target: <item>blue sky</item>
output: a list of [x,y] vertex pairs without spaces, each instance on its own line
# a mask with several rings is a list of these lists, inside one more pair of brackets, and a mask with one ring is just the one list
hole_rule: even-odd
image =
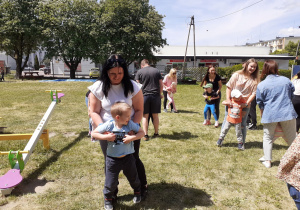
[[[195,20],[195,38],[197,46],[224,46],[243,45],[247,42],[252,43],[262,40],[266,40],[275,39],[276,36],[300,36],[300,0],[246,0],[242,1],[238,0],[149,0],[149,4],[154,6],[160,15],[164,15],[165,28],[163,31],[163,38],[166,38],[169,45],[180,45],[185,46],[187,41],[190,19],[194,15]],[[193,28],[191,28],[189,45],[193,45]]]

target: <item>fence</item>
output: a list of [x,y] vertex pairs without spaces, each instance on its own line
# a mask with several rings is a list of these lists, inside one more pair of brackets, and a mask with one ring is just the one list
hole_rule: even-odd
[[[202,80],[205,75],[207,71],[207,67],[190,67],[185,70],[185,75],[183,75],[183,70],[181,69],[177,69],[177,79],[180,80],[187,79],[191,79],[199,81],[203,81]],[[157,65],[156,68],[162,73],[166,74],[171,70],[164,65]]]

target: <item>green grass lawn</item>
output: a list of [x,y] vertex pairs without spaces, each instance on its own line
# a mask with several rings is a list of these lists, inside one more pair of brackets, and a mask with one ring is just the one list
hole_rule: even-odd
[[[124,175],[120,173],[119,199],[115,209],[296,209],[293,201],[289,196],[286,184],[275,177],[280,160],[288,147],[281,138],[276,141],[273,148],[273,166],[270,170],[266,168],[257,160],[263,155],[262,146],[262,127],[259,123],[259,130],[248,132],[245,151],[238,151],[234,128],[232,127],[225,139],[223,148],[217,148],[216,143],[221,130],[212,126],[203,126],[203,109],[205,104],[202,95],[203,89],[196,85],[178,85],[178,91],[174,96],[178,113],[160,113],[160,137],[146,142],[141,142],[140,156],[145,165],[149,187],[149,193],[147,199],[139,204],[133,205],[132,200],[132,190]],[[93,144],[87,136],[88,130],[88,120],[85,96],[89,82],[54,82],[20,81],[0,82],[0,126],[8,127],[5,131],[9,133],[33,133],[51,102],[49,94],[44,90],[55,89],[63,90],[65,94],[48,123],[51,150],[46,151],[40,141],[22,173],[23,181],[13,190],[11,195],[0,198],[0,209],[102,209],[103,205],[104,165],[103,156],[98,142]],[[0,151],[23,149],[28,141],[4,141],[0,142]],[[0,156],[0,175],[4,175],[10,168],[7,156]],[[224,106],[221,105],[220,123],[224,117]],[[153,128],[151,124],[149,134],[153,136]],[[225,94],[225,86],[223,89],[223,101]]]

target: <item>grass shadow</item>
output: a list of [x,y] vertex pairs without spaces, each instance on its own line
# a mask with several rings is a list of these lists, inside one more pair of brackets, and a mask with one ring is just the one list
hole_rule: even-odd
[[133,206],[128,206],[121,201],[129,202],[133,199],[133,195],[126,195],[118,197],[118,203],[115,205],[116,209],[162,209],[160,210],[167,209],[174,209],[172,210],[181,209],[190,209],[202,207],[206,207],[214,205],[213,201],[211,200],[211,196],[204,191],[204,190],[187,187],[181,185],[176,183],[168,183],[163,182],[159,183],[150,184],[148,194],[146,199],[140,203]]
[[187,140],[191,138],[198,138],[199,136],[191,134],[193,133],[187,132],[173,132],[173,134],[160,134],[160,137],[170,140]]
[[177,110],[179,114],[180,113],[200,113],[198,112],[192,111],[182,110]]
[[[255,148],[259,148],[263,149],[263,143],[261,142],[253,141],[251,142],[247,142],[246,140],[245,147],[247,149]],[[277,144],[273,143],[273,148],[271,149],[276,150],[280,150],[284,149],[287,150],[288,148],[288,146],[282,145]],[[235,143],[231,142],[227,143],[223,142],[223,147],[237,147],[238,142],[236,141]]]
[[[48,182],[53,182],[51,181],[43,180],[39,180],[38,178],[48,167],[59,159],[62,154],[70,149],[79,142],[83,139],[85,139],[88,133],[89,132],[81,132],[78,137],[71,142],[59,151],[54,151],[56,150],[50,149],[53,154],[48,160],[40,164],[39,168],[38,168],[27,176],[27,177],[23,179],[21,183],[12,191],[12,194],[18,196],[30,193],[35,193],[35,188],[39,186],[43,186]],[[27,168],[23,169],[26,170],[26,169]]]

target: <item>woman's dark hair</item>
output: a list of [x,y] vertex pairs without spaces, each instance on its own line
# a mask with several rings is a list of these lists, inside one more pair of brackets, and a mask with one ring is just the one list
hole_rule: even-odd
[[263,69],[261,75],[261,79],[262,79],[271,74],[278,74],[278,64],[273,60],[267,60],[264,62]]
[[200,85],[202,87],[205,81],[209,81],[209,71],[211,68],[215,68],[215,66],[211,65],[209,65],[206,73]]
[[124,94],[126,98],[127,97],[129,93],[133,93],[134,91],[133,85],[129,76],[129,74],[126,62],[125,61],[122,57],[121,55],[116,54],[112,54],[106,61],[104,64],[102,72],[99,80],[103,82],[102,90],[106,98],[108,95],[108,91],[109,91],[111,87],[111,83],[110,79],[108,75],[108,71],[113,68],[117,67],[121,67],[123,69],[124,73],[123,79],[122,79],[121,83],[124,90]]
[[295,75],[297,75],[297,79],[300,79],[300,71]]

